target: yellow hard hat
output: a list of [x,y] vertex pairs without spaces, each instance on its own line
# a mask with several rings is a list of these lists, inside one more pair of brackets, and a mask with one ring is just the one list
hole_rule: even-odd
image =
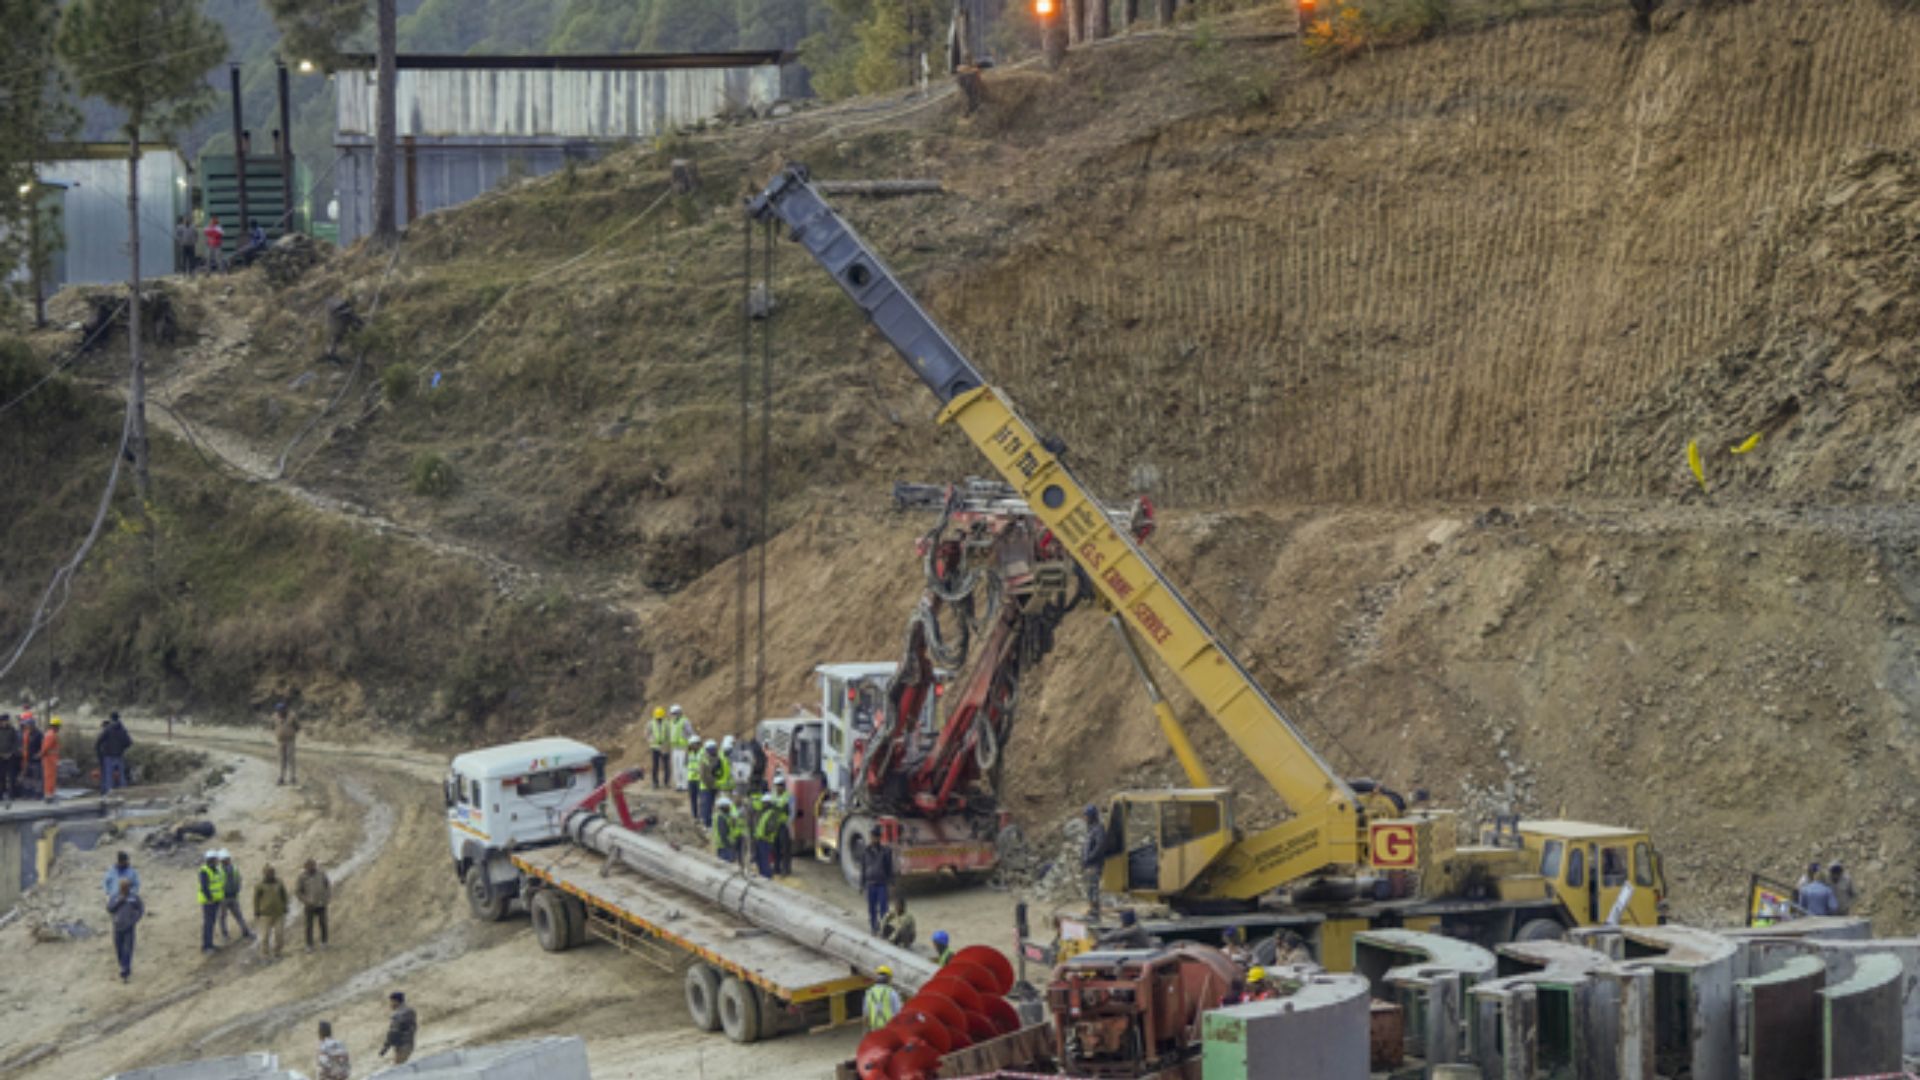
[[877,969],[877,974],[884,978],[891,978],[893,971],[889,965],[882,964]]
[[1248,973],[1248,979],[1249,983],[1255,983],[1264,981],[1266,974],[1264,967],[1258,966],[1253,966]]
[[62,725],[62,719],[57,715],[50,718],[49,722],[50,726],[57,727]]
[[657,719],[666,717],[666,711],[664,707],[656,707],[653,711],[653,717]]

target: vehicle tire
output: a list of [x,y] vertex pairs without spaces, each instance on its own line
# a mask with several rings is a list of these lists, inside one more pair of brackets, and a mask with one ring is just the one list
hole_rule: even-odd
[[568,917],[560,894],[549,888],[543,888],[534,893],[528,905],[535,934],[543,950],[550,952],[564,952],[571,945],[571,932]]
[[495,889],[488,879],[484,863],[477,863],[467,868],[465,884],[467,898],[473,915],[482,921],[495,922],[501,921],[507,913],[509,901],[503,890]]
[[560,904],[567,918],[569,947],[579,947],[588,943],[587,923],[588,915],[584,902],[569,894],[560,894]]
[[710,1032],[720,1029],[720,1018],[718,1000],[720,980],[718,973],[711,967],[702,963],[697,963],[688,969],[684,984],[686,1000],[691,1020],[696,1028]]
[[838,850],[840,865],[846,884],[860,892],[861,862],[866,846],[866,838],[874,823],[872,819],[863,815],[855,815],[844,820],[840,832]]
[[719,985],[718,1006],[721,1026],[728,1038],[737,1043],[752,1043],[759,1039],[761,1032],[761,1017],[759,996],[755,988],[736,977],[730,975]]
[[1565,927],[1557,919],[1542,917],[1529,920],[1520,926],[1515,935],[1513,940],[1517,942],[1549,941],[1559,941],[1565,939]]

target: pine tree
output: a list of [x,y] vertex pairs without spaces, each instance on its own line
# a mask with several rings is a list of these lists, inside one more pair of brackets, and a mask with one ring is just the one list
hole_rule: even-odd
[[137,490],[144,502],[151,489],[145,405],[145,373],[141,347],[139,173],[143,132],[164,136],[179,131],[213,105],[214,96],[205,74],[222,59],[228,47],[222,30],[202,14],[199,0],[74,0],[65,10],[56,38],[56,50],[78,90],[125,113],[124,131],[129,143],[128,184],[130,263],[128,319],[130,351],[129,400],[134,413],[130,438]]
[[[395,0],[371,0],[375,22],[377,106],[373,187],[374,209],[373,241],[387,247],[398,240],[394,179],[397,151],[397,14]],[[370,0],[263,0],[281,31],[284,51],[330,71],[337,68],[347,41],[366,23]]]
[[7,29],[0,37],[0,268],[12,269],[33,255],[34,224],[41,196],[35,187],[35,162],[43,158],[49,139],[71,127],[75,116],[59,102],[58,77],[52,46],[58,21],[58,0],[0,0],[0,25]]

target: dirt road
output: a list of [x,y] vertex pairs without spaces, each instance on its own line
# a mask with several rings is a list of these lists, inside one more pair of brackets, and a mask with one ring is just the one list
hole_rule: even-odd
[[[858,1032],[846,1030],[741,1047],[686,1023],[680,980],[600,945],[562,955],[542,953],[521,916],[493,926],[471,920],[447,862],[437,783],[445,761],[413,752],[302,742],[300,785],[275,786],[271,746],[265,732],[194,727],[180,730],[176,741],[202,748],[235,770],[213,796],[210,816],[223,830],[213,843],[232,849],[251,889],[265,864],[290,877],[306,857],[318,858],[335,880],[331,947],[307,955],[293,921],[285,958],[268,964],[239,939],[203,959],[193,889],[195,850],[162,860],[134,850],[150,914],[141,926],[132,983],[117,980],[99,886],[112,848],[65,857],[45,889],[98,936],[55,942],[37,942],[23,919],[0,931],[0,956],[33,973],[32,986],[12,981],[0,1010],[0,1070],[24,1080],[75,1080],[139,1066],[256,1050],[274,1050],[292,1067],[310,1067],[315,1022],[330,1019],[349,1046],[358,1076],[370,1073],[384,1032],[387,991],[405,989],[422,1019],[419,1052],[546,1034],[583,1035],[596,1077],[733,1076],[774,1068],[782,1075],[821,1075],[850,1054]],[[1012,902],[1005,895],[972,889],[917,901],[924,933],[946,925],[960,942],[1006,940]],[[802,865],[799,886],[852,908],[853,895],[825,866]],[[159,730],[140,724],[136,738],[160,738]],[[672,814],[680,805],[663,797],[655,805]]]

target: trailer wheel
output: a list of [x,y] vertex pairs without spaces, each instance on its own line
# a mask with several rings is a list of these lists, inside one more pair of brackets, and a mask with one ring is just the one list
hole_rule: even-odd
[[559,902],[567,922],[569,947],[580,947],[588,943],[587,924],[588,915],[584,902],[569,894],[559,894]]
[[1542,917],[1533,919],[1523,924],[1516,933],[1514,938],[1516,942],[1550,941],[1565,940],[1565,927],[1556,919]]
[[720,980],[717,972],[707,964],[695,963],[688,971],[685,980],[685,995],[690,1016],[695,1027],[701,1030],[710,1032],[720,1029],[721,1020],[718,1002]]
[[478,862],[468,868],[466,875],[465,889],[470,908],[475,917],[487,922],[498,922],[505,917],[509,901],[503,891],[494,889],[489,880],[484,862]]
[[729,976],[720,984],[718,1000],[721,1025],[729,1039],[738,1043],[753,1043],[760,1037],[761,1019],[758,995],[754,988],[737,977]]
[[848,885],[858,891],[861,885],[861,864],[866,846],[866,839],[874,824],[874,820],[861,814],[846,818],[843,822],[839,835],[838,854],[843,876]]
[[534,894],[529,904],[531,919],[537,939],[543,950],[550,952],[563,952],[572,944],[570,923],[560,895],[550,888],[542,888]]

